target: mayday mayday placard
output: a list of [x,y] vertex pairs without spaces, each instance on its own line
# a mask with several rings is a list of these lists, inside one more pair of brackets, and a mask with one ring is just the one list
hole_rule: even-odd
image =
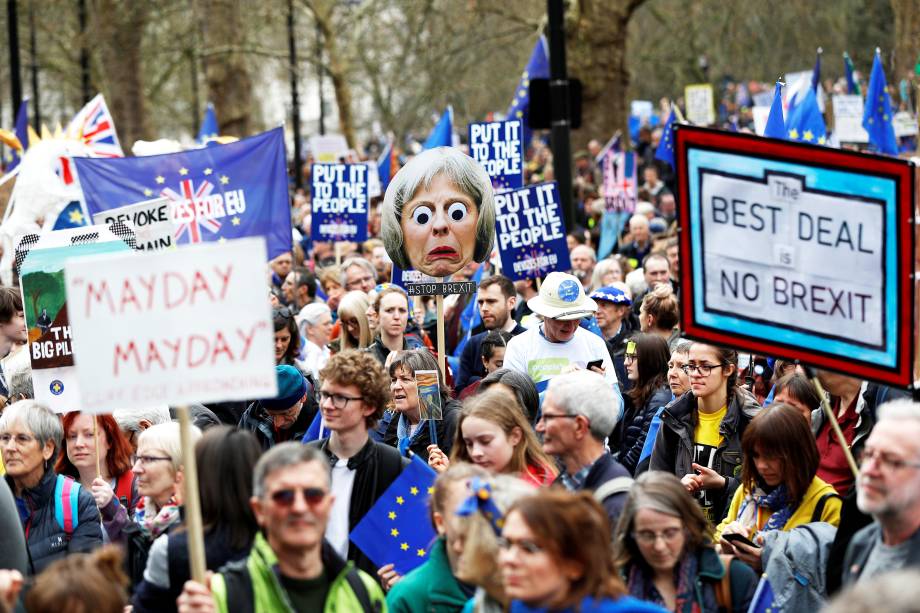
[[257,237],[133,256],[129,267],[122,257],[91,257],[67,262],[65,270],[76,364],[84,410],[104,412],[127,406],[138,408],[157,405],[273,397],[276,393],[270,304],[265,293],[251,290],[264,282],[265,241]]
[[904,225],[913,211],[913,168],[908,162],[812,146],[792,145],[766,139],[681,127],[678,165],[683,219],[688,220],[688,230],[682,234],[682,253],[688,263],[689,280],[682,289],[683,324],[688,335],[723,341],[768,355],[795,358],[896,384],[909,385],[912,319],[910,279],[913,235]]

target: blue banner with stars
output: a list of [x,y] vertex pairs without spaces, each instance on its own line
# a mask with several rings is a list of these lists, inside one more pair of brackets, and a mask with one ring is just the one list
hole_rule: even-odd
[[543,277],[551,271],[571,269],[558,188],[556,182],[548,182],[501,193],[495,195],[496,219],[496,237],[501,258],[503,274],[512,280]]
[[413,455],[410,463],[380,497],[350,534],[351,541],[379,567],[392,563],[399,574],[404,575],[426,561],[432,544],[436,537],[430,518],[429,505],[436,474],[418,455]]
[[[507,117],[520,119],[526,127],[529,113],[529,90],[530,80],[534,78],[550,78],[550,70],[546,39],[541,35],[537,40],[528,62],[523,72],[514,96],[507,111]],[[524,137],[525,143],[529,143],[529,133]]]
[[368,166],[364,164],[324,163],[313,163],[311,174],[312,213],[311,218],[311,238],[315,241],[363,241],[367,239],[368,214]]
[[469,145],[471,156],[485,168],[492,181],[493,188],[497,191],[523,187],[523,167],[524,163],[523,146],[523,123],[515,119],[505,121],[470,123],[468,128],[469,134]]
[[174,239],[178,245],[205,242],[217,242],[249,236],[262,236],[266,239],[269,259],[290,250],[292,239],[290,203],[288,192],[283,127],[232,143],[170,154],[114,159],[94,158],[74,158],[89,215],[161,196],[170,200],[170,216],[175,226]]

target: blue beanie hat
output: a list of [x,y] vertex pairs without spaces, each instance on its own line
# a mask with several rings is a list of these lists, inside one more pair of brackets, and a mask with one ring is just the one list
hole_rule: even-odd
[[268,411],[284,411],[289,409],[303,397],[307,390],[307,385],[304,377],[297,368],[289,365],[276,365],[276,374],[278,395],[273,398],[260,400],[261,405]]

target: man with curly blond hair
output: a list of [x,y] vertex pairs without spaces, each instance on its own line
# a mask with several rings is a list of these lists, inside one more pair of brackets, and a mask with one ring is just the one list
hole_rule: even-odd
[[310,443],[324,452],[331,465],[331,491],[335,496],[325,535],[326,539],[342,557],[352,561],[362,570],[375,576],[377,570],[375,565],[349,541],[349,534],[407,464],[395,448],[376,442],[369,436],[368,431],[374,428],[390,398],[389,378],[381,365],[370,353],[356,350],[345,350],[331,357],[319,374],[321,381],[319,399],[324,428],[332,432],[330,436]]

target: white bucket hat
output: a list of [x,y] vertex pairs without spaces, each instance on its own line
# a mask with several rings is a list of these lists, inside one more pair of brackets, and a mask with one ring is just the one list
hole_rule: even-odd
[[547,318],[564,321],[575,320],[590,316],[597,311],[597,305],[595,301],[585,295],[583,287],[575,276],[560,272],[550,272],[542,283],[538,295],[528,300],[527,305],[535,313]]

